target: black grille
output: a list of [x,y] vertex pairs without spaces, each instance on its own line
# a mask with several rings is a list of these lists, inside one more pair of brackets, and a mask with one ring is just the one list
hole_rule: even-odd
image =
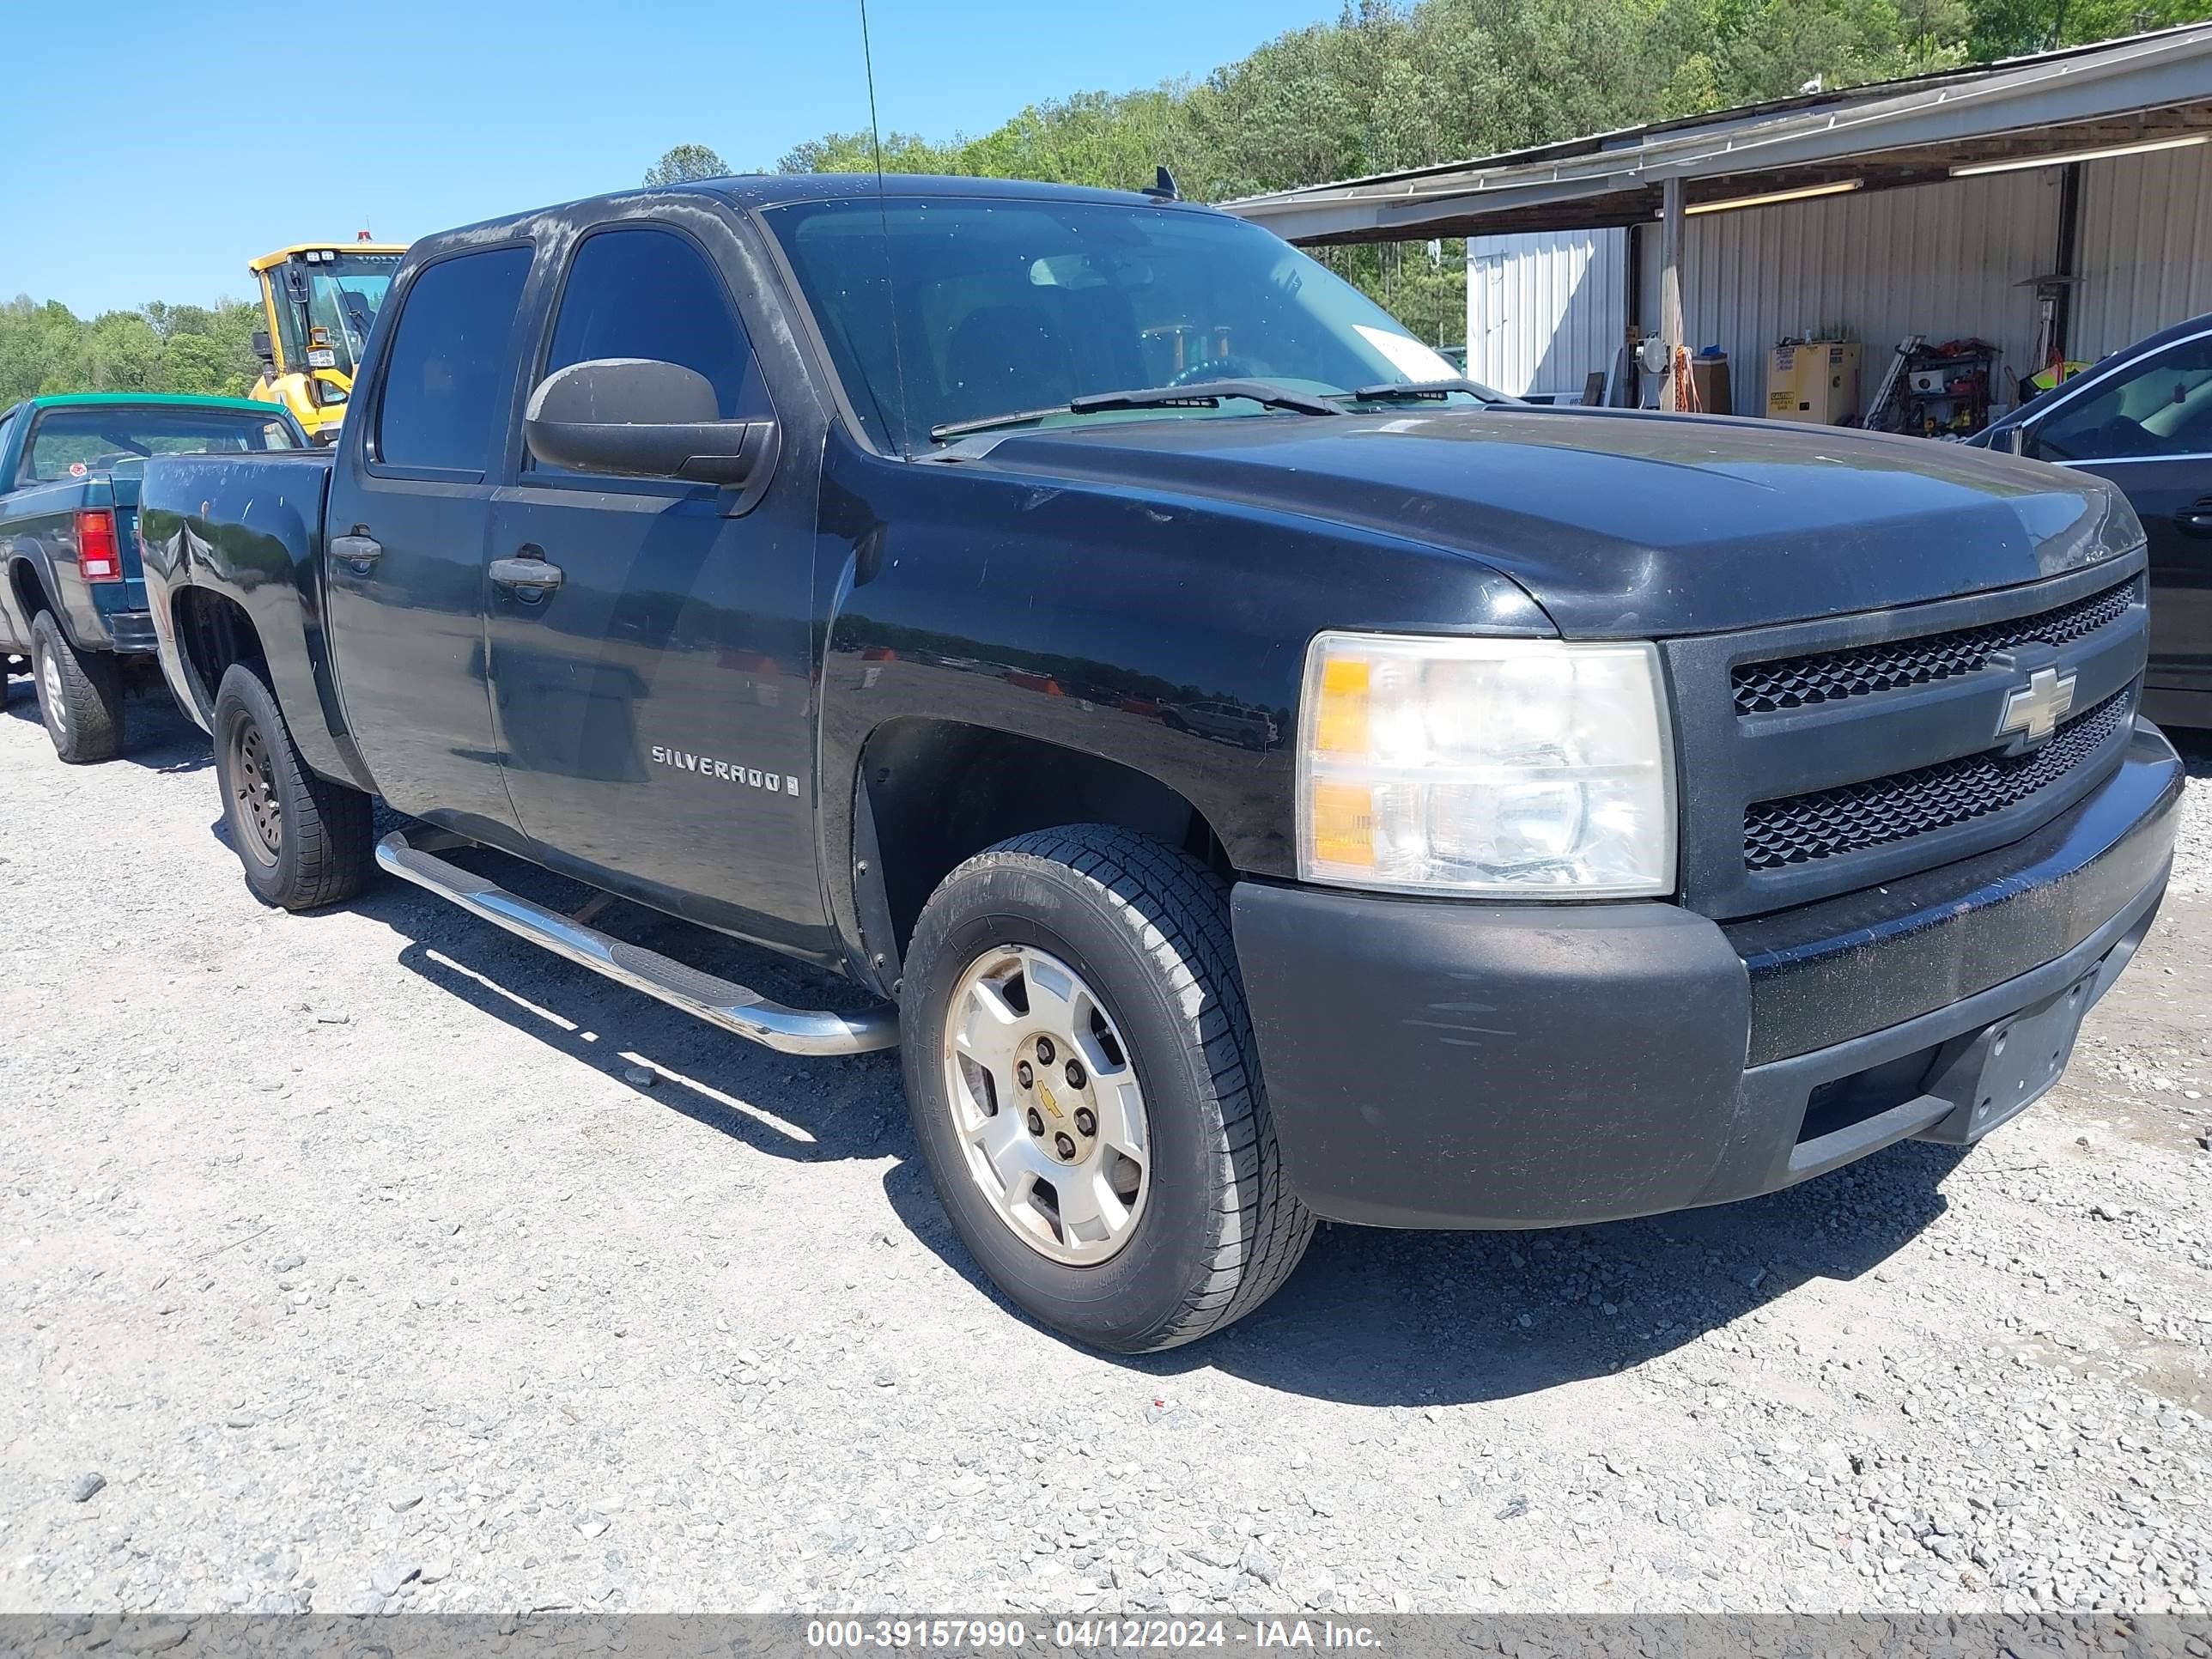
[[2028,643],[2063,646],[2121,619],[2135,599],[2136,584],[2130,581],[2043,613],[1979,626],[1797,658],[1741,665],[1733,671],[1735,706],[1739,715],[1784,710],[1948,678],[1980,670],[1996,653]]
[[1754,803],[1746,810],[1743,862],[1748,871],[1772,870],[1874,848],[1979,817],[2009,807],[2059,781],[2101,747],[2130,716],[2131,692],[2124,690],[2061,726],[2049,743],[2017,757],[1984,754],[1957,758],[1893,775],[1778,800]]

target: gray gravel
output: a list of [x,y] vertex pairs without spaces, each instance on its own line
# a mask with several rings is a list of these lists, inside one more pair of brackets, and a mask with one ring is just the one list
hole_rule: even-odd
[[2173,890],[2201,896],[2212,889],[2212,743],[2189,742],[2184,751],[2191,766],[2183,817],[2177,837],[2177,862]]
[[2051,1099],[1970,1154],[1909,1145],[1784,1195],[1693,1215],[1533,1236],[1414,1236],[1327,1227],[1284,1292],[1222,1339],[1140,1364],[1080,1353],[1024,1322],[981,1286],[953,1243],[913,1156],[890,1058],[803,1063],[735,1042],[392,884],[341,912],[295,919],[256,906],[221,842],[204,744],[171,716],[118,763],[72,771],[53,762],[20,685],[0,718],[0,1610],[1134,1609],[2201,1608],[2212,1601],[2212,783],[2200,754],[2185,865],[2165,918]]

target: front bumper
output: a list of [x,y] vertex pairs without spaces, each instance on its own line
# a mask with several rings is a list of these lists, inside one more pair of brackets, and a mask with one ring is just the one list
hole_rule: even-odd
[[2149,927],[2165,890],[2184,781],[2181,763],[2156,728],[2139,721],[2120,768],[2069,811],[2013,846],[1868,890],[1726,927],[1668,903],[1498,904],[1387,898],[1246,881],[1234,890],[1234,933],[1288,1183],[1312,1209],[1335,1220],[1411,1227],[1525,1227],[1597,1221],[1726,1201],[1783,1188],[1909,1137],[1974,1140],[2036,1100],[2063,1071],[2081,1018],[2112,982]]

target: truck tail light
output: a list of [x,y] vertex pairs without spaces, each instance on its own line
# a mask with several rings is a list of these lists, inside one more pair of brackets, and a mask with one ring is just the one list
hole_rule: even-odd
[[124,580],[123,565],[113,512],[105,509],[78,510],[75,518],[80,574],[86,582],[113,582]]

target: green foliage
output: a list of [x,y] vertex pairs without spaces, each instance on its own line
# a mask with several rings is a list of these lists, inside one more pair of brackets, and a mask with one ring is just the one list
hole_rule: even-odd
[[[2212,15],[2212,0],[1350,0],[1336,22],[1288,32],[1204,78],[1117,94],[1093,92],[1032,105],[988,134],[938,141],[896,131],[884,137],[879,163],[886,171],[1012,177],[1125,188],[1150,184],[1156,165],[1169,165],[1186,196],[1214,200],[1499,152],[1789,94],[1817,77],[1830,89],[2199,20]],[[250,341],[261,313],[252,303],[148,306],[82,320],[60,304],[20,297],[0,306],[0,407],[39,392],[141,390],[243,394],[258,374]],[[1462,243],[1326,248],[1318,256],[1382,302],[1424,339],[1456,340],[1464,302]],[[867,172],[879,164],[870,134],[830,133],[794,147],[776,163],[779,171]],[[646,172],[647,185],[726,174],[732,169],[708,146],[679,143]]]
[[732,170],[713,149],[704,145],[687,143],[672,147],[645,173],[642,183],[647,187],[659,186],[727,175]]
[[[880,164],[888,171],[1022,178],[1123,188],[1140,187],[1164,161],[1188,197],[1218,200],[1525,148],[1603,131],[1790,95],[1815,79],[1830,90],[2211,16],[2212,0],[1351,0],[1336,22],[1288,32],[1196,83],[1170,83],[1125,94],[1087,93],[1032,106],[981,138],[886,135]],[[1325,250],[1322,256],[1425,338],[1458,338],[1464,289],[1463,244],[1448,242],[1437,259],[1420,244]],[[776,163],[780,172],[870,171],[878,163],[868,133],[834,133],[798,146]]]
[[260,307],[247,302],[222,301],[212,307],[152,302],[137,312],[109,312],[90,319],[80,319],[57,301],[39,305],[24,295],[0,306],[0,408],[39,393],[99,391],[142,391],[238,396],[249,391],[260,368],[252,349],[252,334],[260,323]]

